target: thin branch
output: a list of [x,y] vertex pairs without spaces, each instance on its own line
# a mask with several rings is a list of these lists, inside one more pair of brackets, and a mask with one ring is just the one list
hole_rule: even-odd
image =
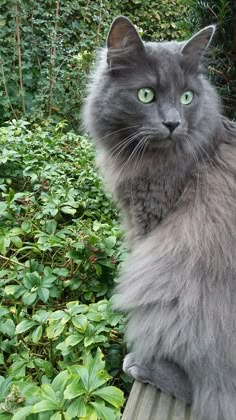
[[0,259],[2,259],[6,261],[7,262],[15,264],[21,266],[25,268],[25,265],[17,261],[13,260],[12,260],[9,258],[2,255],[0,255]]
[[96,43],[98,43],[100,34],[100,30],[102,21],[102,0],[100,4],[99,20],[96,32]]
[[13,107],[11,101],[8,90],[6,81],[4,69],[3,64],[1,61],[1,65],[2,79],[4,88],[6,96],[9,102],[11,110],[15,118],[16,120],[17,118],[17,116]]
[[231,79],[232,78],[230,78],[221,71],[211,66],[208,66],[208,69],[219,76],[220,77],[228,83]]
[[54,69],[55,65],[56,51],[56,46],[57,36],[58,26],[59,12],[60,0],[57,0],[56,3],[56,16],[54,30],[53,45],[51,51],[50,71],[49,74],[50,72],[49,79],[50,77],[49,97],[49,116],[51,115],[52,109],[52,103],[53,91],[55,82],[55,78],[53,76]]
[[24,94],[23,82],[22,69],[22,59],[21,44],[20,27],[19,23],[18,6],[17,0],[14,0],[14,8],[15,14],[16,30],[17,38],[18,56],[19,72],[20,90],[20,94],[22,98],[22,104],[23,112],[26,113],[25,101]]

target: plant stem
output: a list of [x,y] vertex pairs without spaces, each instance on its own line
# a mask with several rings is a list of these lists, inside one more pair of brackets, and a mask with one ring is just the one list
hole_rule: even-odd
[[52,103],[53,91],[55,82],[55,78],[53,76],[55,64],[56,50],[56,44],[58,27],[59,11],[60,0],[57,0],[56,3],[56,16],[54,30],[53,44],[51,50],[51,56],[49,74],[50,83],[49,90],[49,109],[48,107],[49,116],[51,116],[52,108]]
[[24,113],[26,113],[25,101],[24,94],[23,80],[22,71],[22,61],[21,42],[20,29],[19,20],[19,16],[18,5],[17,0],[14,0],[14,6],[15,16],[16,28],[17,42],[18,54],[19,74],[20,90],[20,94],[22,98],[22,108]]
[[17,261],[12,260],[9,258],[2,255],[0,255],[0,259],[2,259],[9,262],[10,263],[16,264],[21,266],[25,268],[25,265]]
[[11,101],[8,91],[5,75],[3,64],[1,61],[1,65],[2,79],[4,88],[6,96],[8,99],[10,106],[10,107],[15,118],[16,120],[17,118],[17,116],[13,107]]

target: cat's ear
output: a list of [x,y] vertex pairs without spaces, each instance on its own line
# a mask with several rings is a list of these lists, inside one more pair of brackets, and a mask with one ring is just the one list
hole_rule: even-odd
[[126,63],[138,58],[143,55],[145,51],[143,43],[134,26],[129,19],[123,16],[118,16],[113,22],[110,29],[107,40],[107,59],[109,66],[115,68],[123,65]]
[[191,67],[198,67],[201,61],[201,59],[204,53],[210,44],[216,29],[215,25],[211,25],[206,27],[194,35],[186,42],[184,44],[181,51],[183,57],[187,60],[190,65],[191,63]]

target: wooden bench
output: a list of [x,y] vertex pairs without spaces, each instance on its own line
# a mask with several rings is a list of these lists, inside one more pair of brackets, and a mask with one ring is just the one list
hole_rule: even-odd
[[186,406],[184,403],[172,398],[166,394],[162,393],[150,385],[143,384],[136,381],[134,383],[129,397],[121,420],[198,420],[193,415],[190,407]]

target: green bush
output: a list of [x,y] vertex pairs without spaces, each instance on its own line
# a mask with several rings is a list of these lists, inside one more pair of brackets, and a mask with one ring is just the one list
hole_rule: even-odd
[[225,113],[231,118],[236,118],[236,41],[236,4],[235,0],[193,0],[193,7],[191,11],[190,18],[195,28],[198,29],[213,23],[217,24],[217,31],[214,40],[214,47],[212,50],[211,60],[209,62],[208,71],[214,85],[216,85],[223,100]]
[[43,127],[19,120],[0,128],[0,300],[0,419],[69,419],[81,417],[88,419],[118,419],[123,400],[123,393],[118,388],[128,389],[130,381],[121,371],[121,361],[124,355],[122,344],[124,321],[121,314],[114,313],[111,308],[110,296],[118,264],[125,258],[126,251],[121,246],[121,234],[117,221],[117,213],[108,196],[103,192],[101,180],[93,167],[94,154],[92,146],[86,139],[70,131],[65,134],[66,121],[56,124],[46,120]]

